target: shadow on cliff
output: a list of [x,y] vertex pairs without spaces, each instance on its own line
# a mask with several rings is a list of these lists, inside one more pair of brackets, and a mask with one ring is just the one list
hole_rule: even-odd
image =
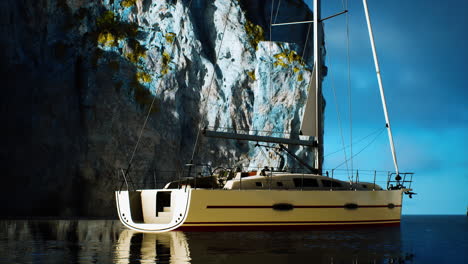
[[[114,51],[104,51],[97,46],[103,35],[96,20],[106,13],[106,7],[97,2],[86,8],[71,7],[66,0],[28,2],[24,1],[6,0],[1,3],[0,22],[2,26],[0,78],[4,81],[2,100],[2,133],[3,143],[0,151],[3,189],[1,193],[0,217],[56,216],[61,217],[87,216],[102,217],[116,216],[113,192],[120,180],[114,174],[114,168],[126,166],[153,96],[144,85],[146,77],[130,57],[124,58]],[[175,106],[165,107],[163,101],[157,98],[149,120],[148,130],[158,129],[158,124]],[[152,161],[159,145],[155,143],[148,144],[148,140],[158,141],[158,134],[152,133],[143,144],[141,157]],[[128,46],[138,60],[138,49],[133,41],[142,33],[137,31],[129,38]],[[191,118],[184,120],[183,127],[192,127],[199,118],[195,113]],[[199,99],[195,93],[187,95],[188,104],[195,104]],[[119,26],[133,31],[131,24],[120,22]],[[180,150],[180,142],[175,142],[174,148]],[[145,164],[146,168],[151,169],[152,164]]]

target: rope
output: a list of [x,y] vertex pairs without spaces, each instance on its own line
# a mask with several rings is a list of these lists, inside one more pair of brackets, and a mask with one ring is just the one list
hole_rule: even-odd
[[270,43],[272,40],[272,28],[273,18],[274,4],[275,0],[272,0],[271,10],[270,21],[270,26],[269,24],[270,32]]
[[[126,173],[128,174],[130,169],[136,152],[138,148],[139,144],[141,140],[142,134],[145,128],[149,118],[151,111],[156,99],[156,96],[153,96],[153,98],[144,121],[143,125],[141,129],[138,137],[137,142],[132,153]],[[170,55],[171,59],[175,50],[175,45],[177,38],[181,33],[182,31],[182,27],[181,27],[179,32],[176,36],[176,38],[173,43],[172,48]],[[156,91],[159,90],[163,82],[162,81],[162,77],[157,87]],[[187,6],[187,12],[188,12],[191,6],[192,0],[190,0],[190,1]]]
[[[212,77],[210,81],[209,86],[207,97],[202,113],[206,114],[209,100],[211,94],[213,79],[214,81],[215,71],[216,73],[214,66],[216,65],[213,65],[213,72]],[[220,44],[217,51],[216,55],[218,55],[222,46],[225,34],[225,33],[229,19],[229,17],[232,6],[233,0],[232,2],[231,0],[229,9],[226,16],[226,21],[224,27],[222,36]],[[195,143],[192,154],[191,161],[192,162],[193,162],[196,152],[200,136],[200,133],[202,129],[205,125],[203,125],[203,121],[202,123],[201,121],[198,129]]]
[[[272,56],[272,28],[273,18],[274,4],[275,0],[272,0],[271,8],[270,21],[270,26],[269,24],[270,32],[270,42],[268,43],[269,47],[269,53],[270,59]],[[269,69],[269,92],[268,97],[271,98],[272,94],[271,83],[272,85],[272,67],[273,63],[271,63]]]
[[[358,155],[368,147],[381,135],[384,130],[385,132],[385,129],[384,129],[382,130],[381,130],[379,134],[369,142],[366,146],[353,156],[349,159],[351,159],[357,156]],[[346,161],[342,163],[335,167],[334,169],[336,169],[343,165]]]
[[[379,132],[381,132],[381,130],[385,130],[386,128],[387,127],[383,127],[376,130],[362,138],[357,141],[353,142],[354,145],[356,145],[360,143],[371,136]],[[348,146],[342,146],[344,147],[340,149],[333,152],[329,153],[323,157],[326,157],[332,155],[350,147],[350,145],[346,145]],[[346,153],[345,155],[345,160],[346,158]]]
[[[347,41],[346,39],[347,47],[347,64],[348,86],[348,99],[349,103],[350,135],[350,156],[351,156],[350,161],[351,173],[353,170],[353,153],[352,142],[353,138],[352,131],[352,106],[351,81],[350,60],[350,50],[349,45],[350,47],[349,20],[349,16],[347,11],[346,16],[346,35]],[[344,8],[343,6],[344,10],[348,10],[348,0],[347,0],[343,2]]]
[[307,31],[306,40],[303,48],[302,57],[304,61],[306,61],[305,58],[305,54],[307,46],[308,41],[311,28],[311,27],[313,24],[314,23],[309,23],[308,29]]
[[[344,138],[342,125],[340,112],[338,106],[338,101],[337,99],[334,78],[331,71],[330,72],[331,84],[335,103],[335,107],[336,109],[338,122],[340,133],[341,138],[341,142],[343,147],[342,149],[344,153],[345,162],[346,166],[346,170],[348,175],[348,179],[350,179],[349,172],[349,168],[347,160],[347,156],[345,142]],[[331,56],[328,53],[327,60],[330,65]],[[326,42],[325,45],[328,51],[327,45]],[[324,158],[329,155],[330,155],[332,154],[328,154],[328,155],[324,156]],[[336,153],[335,151],[333,154]]]
[[280,3],[281,5],[281,0],[279,0],[275,16],[274,22],[272,23],[276,23],[278,14],[279,13]]
[[302,60],[303,58],[304,62],[306,62],[305,55],[306,50],[308,42],[310,32],[312,24],[313,23],[309,23],[309,24],[306,37],[305,43],[303,49],[302,56]]
[[262,147],[263,146],[259,146],[260,150],[262,154],[265,158],[267,161],[267,166],[270,167],[272,167],[269,165],[271,165],[270,163],[271,161],[269,157],[267,156]]

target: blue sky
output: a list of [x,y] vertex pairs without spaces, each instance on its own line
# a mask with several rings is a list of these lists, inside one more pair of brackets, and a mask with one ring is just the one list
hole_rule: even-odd
[[[368,0],[369,7],[394,138],[400,171],[416,172],[413,187],[418,194],[412,199],[405,198],[404,214],[465,214],[468,204],[468,68],[468,2],[460,0],[438,1],[416,0],[408,1],[402,0],[386,1]],[[352,101],[352,133],[354,142],[379,129],[385,124],[363,8],[361,0],[349,1],[350,54]],[[328,74],[324,82],[324,92],[327,102],[325,132],[325,154],[339,150],[342,146],[337,117],[336,104],[341,115],[345,144],[349,144],[350,133],[347,88],[346,32],[345,15],[325,21]],[[367,148],[353,160],[353,168],[375,170],[394,170],[386,132],[384,132]],[[342,0],[323,1],[322,17],[342,11]],[[333,169],[345,159],[342,151],[325,158],[324,168]],[[353,153],[359,152],[371,138],[353,145]],[[339,98],[337,105],[333,97],[333,85]]]

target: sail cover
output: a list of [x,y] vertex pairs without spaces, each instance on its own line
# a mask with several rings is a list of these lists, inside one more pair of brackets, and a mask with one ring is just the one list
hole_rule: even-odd
[[312,73],[312,77],[309,84],[308,96],[304,110],[301,125],[301,131],[303,135],[310,136],[318,136],[316,124],[317,120],[316,109],[317,100],[316,99],[316,67],[314,66]]

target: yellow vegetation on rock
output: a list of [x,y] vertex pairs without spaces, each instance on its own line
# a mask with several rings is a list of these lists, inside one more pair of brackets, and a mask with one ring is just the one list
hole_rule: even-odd
[[256,80],[255,71],[248,71],[247,74],[251,79],[255,81]]
[[105,31],[98,34],[98,42],[103,45],[106,46],[117,46],[118,42],[118,39],[111,33],[107,31]]
[[162,67],[161,74],[164,75],[168,73],[169,69],[169,65],[170,59],[171,59],[170,54],[165,51],[162,54]]
[[264,31],[262,27],[258,25],[256,25],[251,22],[247,20],[247,22],[244,27],[245,27],[246,33],[247,33],[249,37],[249,41],[256,50],[259,42],[264,40]]
[[141,84],[141,82],[148,83],[152,81],[151,75],[145,72],[137,72],[136,74],[136,78]]
[[[287,67],[293,63],[293,62],[297,62],[301,65],[305,65],[304,64],[302,57],[299,55],[293,50],[286,50],[286,51],[274,55],[274,58],[277,60],[274,62],[274,66],[278,66]],[[299,71],[299,70],[296,66],[297,70],[293,69],[295,72]]]
[[120,3],[121,7],[127,8],[135,5],[137,0],[124,0]]
[[173,43],[176,36],[176,34],[174,33],[167,33],[165,36],[167,42],[172,43]]
[[154,113],[159,111],[159,101],[155,97],[150,91],[150,90],[140,83],[139,79],[142,78],[147,78],[143,76],[146,74],[144,73],[136,73],[131,80],[129,84],[132,89],[133,89],[133,95],[136,102],[143,108],[150,107],[154,99],[155,101],[152,108],[151,107],[151,112]]
[[146,56],[146,50],[138,41],[134,40],[130,40],[128,43],[127,49],[125,55],[125,57],[134,63],[138,63],[139,59],[141,58],[145,58]]
[[304,80],[303,75],[301,74],[299,74],[297,78],[298,81],[300,82]]
[[99,17],[96,20],[97,31],[94,33],[97,38],[97,42],[103,45],[108,46],[117,46],[120,40],[128,39],[131,43],[135,38],[138,33],[138,25],[135,23],[128,23],[117,20],[115,14],[111,11],[106,11]]

